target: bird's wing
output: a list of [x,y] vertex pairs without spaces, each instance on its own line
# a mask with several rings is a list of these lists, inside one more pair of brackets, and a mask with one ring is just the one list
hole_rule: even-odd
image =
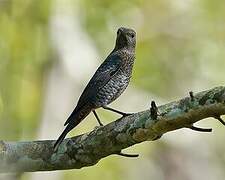
[[73,119],[72,117],[85,105],[93,98],[94,98],[99,90],[116,74],[120,68],[122,63],[122,60],[120,56],[111,54],[107,58],[100,66],[95,73],[87,85],[82,94],[81,97],[80,97],[76,107],[67,120],[64,125],[66,125]]

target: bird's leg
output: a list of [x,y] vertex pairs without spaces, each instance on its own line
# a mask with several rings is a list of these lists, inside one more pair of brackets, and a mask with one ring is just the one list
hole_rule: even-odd
[[123,153],[120,151],[120,152],[115,154],[125,157],[138,157],[140,155],[138,154],[129,154]]
[[210,128],[204,128],[196,127],[192,125],[187,127],[188,128],[189,128],[195,131],[204,132],[212,132],[212,129]]
[[225,121],[219,116],[215,116],[214,118],[218,120],[220,121],[218,122],[221,122],[225,127]]
[[101,107],[103,108],[110,111],[117,113],[123,116],[124,117],[132,114],[130,113],[125,113],[114,109],[106,106]]
[[98,122],[100,126],[103,126],[103,124],[100,120],[95,110],[92,111]]

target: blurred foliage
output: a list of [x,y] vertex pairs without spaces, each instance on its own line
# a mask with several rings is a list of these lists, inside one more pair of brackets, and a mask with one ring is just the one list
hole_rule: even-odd
[[[189,0],[183,1],[149,0],[94,0],[74,0],[74,6],[80,5],[79,11],[82,25],[98,49],[102,61],[112,48],[115,38],[115,32],[118,27],[123,26],[132,27],[137,30],[137,57],[132,82],[138,88],[167,99],[186,94],[190,90],[201,89],[217,85],[224,85],[225,81],[225,60],[225,1],[217,0]],[[43,103],[44,78],[51,67],[49,63],[54,58],[51,52],[49,33],[49,27],[51,15],[51,9],[57,1],[45,0],[0,0],[0,138],[7,140],[14,140],[29,137],[35,137],[41,114]],[[115,158],[106,158],[96,166],[78,171],[68,171],[63,178],[68,179],[72,177],[83,179],[97,179],[101,178],[114,179],[127,179],[128,174],[130,180],[135,179],[135,175],[144,175],[149,173],[143,171],[146,164],[154,163],[154,159],[149,154],[154,148],[151,143],[152,147],[140,145],[134,149],[145,153],[137,168],[136,160],[126,160],[127,164]],[[219,143],[205,138],[204,141],[210,141],[212,149],[215,154],[215,159],[221,167],[225,167],[224,151]],[[157,172],[165,171],[164,158],[157,156],[156,160]],[[171,150],[171,145],[156,146],[162,151],[161,155],[165,155],[168,151],[172,154],[176,154],[176,149]]]
[[0,112],[0,128],[1,126],[0,136],[4,139],[9,139],[14,140],[21,137],[22,132],[26,132],[25,136],[35,135],[35,129],[37,126],[35,119],[39,118],[40,112],[41,92],[43,80],[43,74],[45,67],[45,65],[49,59],[48,30],[47,28],[49,15],[50,1],[32,1],[26,0],[22,1],[12,0],[4,0],[0,2],[0,96],[1,108],[5,110]]

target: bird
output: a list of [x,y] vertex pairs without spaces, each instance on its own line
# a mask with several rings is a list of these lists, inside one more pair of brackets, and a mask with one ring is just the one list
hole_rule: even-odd
[[107,106],[115,100],[124,92],[128,85],[130,81],[132,75],[132,71],[135,59],[136,37],[136,32],[130,28],[120,27],[117,31],[116,43],[114,48],[104,61],[98,68],[88,83],[80,97],[77,104],[75,108],[64,124],[65,128],[64,130],[57,140],[54,145],[54,150],[56,151],[68,133],[74,128],[92,112],[96,118],[100,126],[104,126],[103,125],[96,112],[96,109],[101,108],[126,116],[130,114],[113,109]]

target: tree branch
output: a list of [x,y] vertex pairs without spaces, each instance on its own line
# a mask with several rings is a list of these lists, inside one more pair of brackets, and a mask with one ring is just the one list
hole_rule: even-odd
[[154,114],[154,118],[152,118],[150,110],[148,110],[130,115],[119,119],[105,126],[97,128],[90,132],[82,135],[66,139],[63,142],[56,153],[54,153],[53,148],[54,140],[22,142],[8,142],[0,141],[0,172],[19,172],[42,171],[46,171],[72,169],[77,169],[96,164],[99,160],[112,154],[116,154],[123,149],[142,142],[145,141],[151,141],[159,138],[167,132],[182,128],[193,128],[194,123],[205,118],[214,117],[219,120],[218,122],[224,123],[220,116],[225,114],[225,87],[216,87],[216,88],[196,94],[190,93],[191,96],[186,97],[182,99],[156,108],[160,115]]

